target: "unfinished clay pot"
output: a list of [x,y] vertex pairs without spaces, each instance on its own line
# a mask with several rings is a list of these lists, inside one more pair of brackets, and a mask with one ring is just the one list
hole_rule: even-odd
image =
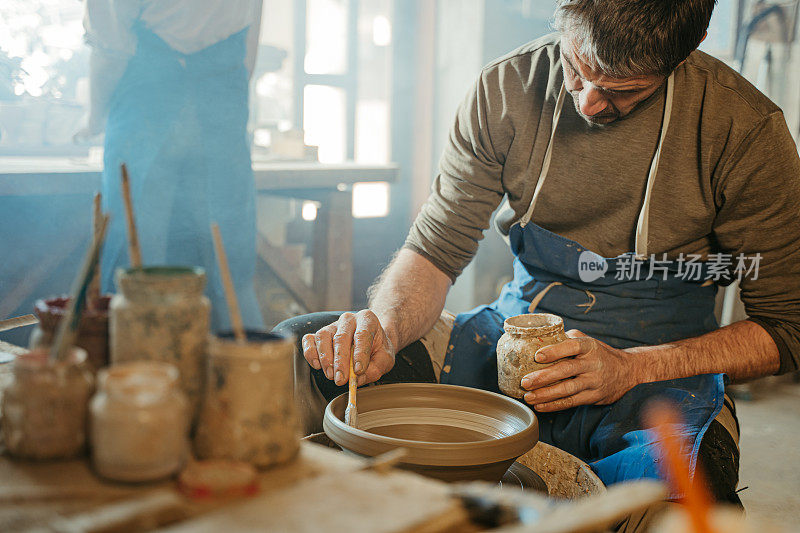
[[[96,300],[94,309],[85,309],[82,314],[79,325],[75,345],[87,351],[87,364],[95,372],[109,365],[108,311],[111,295],[105,295]],[[39,321],[31,336],[29,344],[30,348],[49,347],[52,343],[55,332],[61,319],[64,315],[70,301],[69,297],[64,296],[38,300],[34,303],[34,311]]]
[[550,366],[554,363],[538,363],[534,361],[534,355],[540,348],[567,340],[562,318],[551,314],[538,313],[519,315],[506,319],[504,323],[505,332],[498,341],[497,348],[498,384],[501,391],[511,397],[521,399],[527,391],[521,387],[520,383],[525,374]]
[[372,457],[400,447],[408,449],[408,454],[400,466],[424,475],[447,481],[462,481],[479,480],[498,482],[515,459],[532,448],[538,440],[538,424],[535,414],[523,404],[494,393],[460,386],[424,383],[420,384],[393,384],[359,389],[357,399],[359,428],[352,428],[344,423],[344,413],[347,403],[347,394],[340,395],[328,404],[323,421],[324,432],[337,444],[345,450],[361,456]]

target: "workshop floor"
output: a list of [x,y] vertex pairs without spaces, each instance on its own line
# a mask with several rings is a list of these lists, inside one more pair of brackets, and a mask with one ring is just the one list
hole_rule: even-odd
[[800,383],[795,383],[789,375],[776,378],[767,378],[750,385],[752,401],[735,400],[741,431],[740,487],[749,487],[740,496],[749,515],[778,523],[797,524],[800,514]]

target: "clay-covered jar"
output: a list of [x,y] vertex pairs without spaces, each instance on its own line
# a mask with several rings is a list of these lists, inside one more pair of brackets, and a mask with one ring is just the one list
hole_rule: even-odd
[[[75,345],[87,351],[87,362],[93,371],[106,367],[109,361],[108,310],[112,295],[103,295],[94,302],[92,307],[84,310],[80,319]],[[32,333],[29,343],[29,349],[46,348],[52,344],[58,324],[64,315],[70,302],[70,297],[63,296],[37,300],[34,305],[34,311],[40,322]]]
[[248,342],[238,343],[229,335],[211,339],[209,348],[208,381],[200,413],[194,444],[195,453],[199,459],[226,459],[247,462],[262,468],[288,461],[296,455],[299,448],[300,428],[294,402],[293,387],[294,338],[267,333],[247,332]]
[[521,387],[520,382],[526,374],[551,365],[552,363],[543,364],[535,362],[534,355],[540,348],[561,342],[567,339],[564,329],[563,320],[556,315],[541,313],[517,315],[506,319],[504,323],[504,333],[498,341],[497,348],[498,384],[501,391],[505,394],[515,398],[521,399],[527,391]]
[[188,399],[192,418],[196,414],[204,383],[204,368],[210,317],[210,302],[203,293],[206,282],[205,271],[200,268],[172,266],[152,266],[116,271],[118,293],[111,300],[109,325],[111,360],[112,364],[144,360],[161,361],[175,365],[179,369],[181,386]]
[[98,391],[90,403],[91,423],[92,463],[96,472],[106,479],[128,482],[145,482],[165,478],[177,472],[185,463],[189,455],[189,425],[187,400],[178,383],[179,373],[175,366],[164,362],[141,361],[116,365],[100,372],[98,378]]
[[88,402],[93,390],[93,375],[86,363],[86,351],[80,348],[71,348],[64,360],[52,361],[45,350],[37,350],[18,356],[13,363],[13,380],[4,392],[2,400],[2,437],[8,451],[14,457],[42,460],[47,459],[63,459],[75,457],[83,451],[86,442]]

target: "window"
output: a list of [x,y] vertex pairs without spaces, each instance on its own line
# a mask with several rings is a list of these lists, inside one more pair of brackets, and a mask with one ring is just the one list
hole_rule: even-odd
[[78,147],[72,141],[72,136],[80,127],[88,105],[88,49],[83,43],[83,2],[57,0],[3,0],[0,15],[3,22],[0,26],[0,155],[75,155],[88,153],[88,146]]

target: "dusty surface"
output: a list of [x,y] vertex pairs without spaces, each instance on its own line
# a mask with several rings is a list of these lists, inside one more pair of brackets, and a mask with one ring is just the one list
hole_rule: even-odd
[[755,518],[767,519],[775,522],[796,524],[800,516],[800,383],[795,383],[789,375],[778,378],[767,378],[752,385],[753,400],[749,402],[737,400],[736,404],[741,430],[741,440],[740,487],[749,487],[740,496],[749,515]]

